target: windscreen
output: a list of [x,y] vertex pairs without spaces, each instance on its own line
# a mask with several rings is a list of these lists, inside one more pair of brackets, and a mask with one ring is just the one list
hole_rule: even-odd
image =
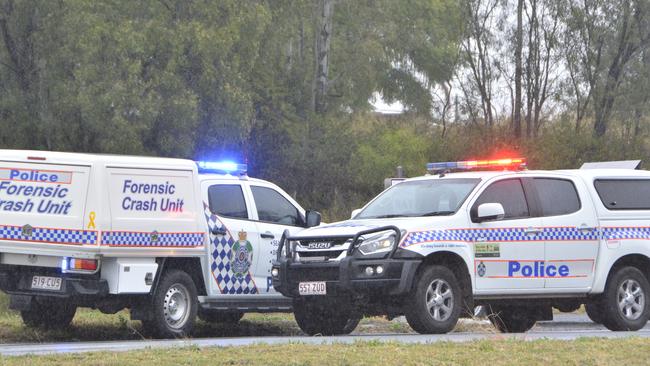
[[408,217],[450,215],[456,212],[481,179],[453,179],[435,179],[403,182],[392,187],[379,196],[354,218],[357,219],[386,218],[397,217]]

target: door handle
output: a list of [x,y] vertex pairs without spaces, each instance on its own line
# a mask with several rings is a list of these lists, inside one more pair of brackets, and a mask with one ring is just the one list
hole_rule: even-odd
[[221,228],[214,227],[211,231],[212,234],[215,235],[226,235],[227,233],[225,229],[221,229]]
[[542,230],[543,229],[530,227],[524,230],[525,234],[530,235],[536,235],[542,232]]
[[578,229],[579,231],[584,232],[590,232],[596,229],[597,228],[593,227],[587,226],[587,224],[582,224]]
[[262,238],[269,239],[274,239],[275,236],[271,233],[269,232],[265,232],[267,233],[262,233],[261,236]]

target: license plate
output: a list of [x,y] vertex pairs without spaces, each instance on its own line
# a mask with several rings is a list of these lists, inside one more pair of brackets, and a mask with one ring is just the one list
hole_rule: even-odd
[[326,282],[322,281],[316,282],[300,282],[298,287],[300,295],[326,295]]
[[33,276],[32,281],[31,288],[34,289],[57,290],[61,290],[62,278],[58,277],[38,276]]

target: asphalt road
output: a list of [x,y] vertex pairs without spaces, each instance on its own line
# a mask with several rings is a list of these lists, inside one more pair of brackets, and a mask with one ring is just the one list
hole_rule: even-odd
[[432,343],[444,341],[457,342],[463,342],[486,339],[512,339],[525,340],[550,339],[569,340],[586,337],[619,338],[635,336],[639,337],[650,338],[650,325],[637,332],[612,332],[599,325],[592,323],[585,315],[573,314],[558,314],[553,322],[540,322],[529,332],[522,334],[502,334],[491,332],[479,333],[475,332],[461,333],[452,333],[444,335],[390,334],[355,335],[330,337],[309,337],[305,336],[291,337],[274,337],[210,338],[179,340],[108,341],[100,342],[73,342],[42,344],[7,344],[0,346],[0,355],[52,354],[108,351],[112,352],[136,350],[148,348],[203,347],[220,347],[241,346],[257,344],[285,344],[290,342],[295,343],[314,344],[351,343],[359,341],[401,342],[406,343]]

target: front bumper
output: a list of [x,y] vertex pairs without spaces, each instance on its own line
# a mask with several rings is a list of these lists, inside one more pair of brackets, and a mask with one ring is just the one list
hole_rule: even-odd
[[[319,281],[326,282],[328,296],[340,296],[353,295],[368,297],[379,295],[385,295],[392,296],[405,294],[410,291],[413,278],[421,260],[390,259],[368,260],[359,260],[352,257],[346,257],[339,262],[299,263],[294,262],[290,259],[283,258],[274,263],[274,267],[279,269],[279,275],[273,278],[273,286],[279,292],[288,297],[300,297],[298,287],[300,282]],[[375,273],[369,275],[365,272],[367,267],[372,267]],[[380,265],[384,271],[380,274],[376,274],[376,269]]]

